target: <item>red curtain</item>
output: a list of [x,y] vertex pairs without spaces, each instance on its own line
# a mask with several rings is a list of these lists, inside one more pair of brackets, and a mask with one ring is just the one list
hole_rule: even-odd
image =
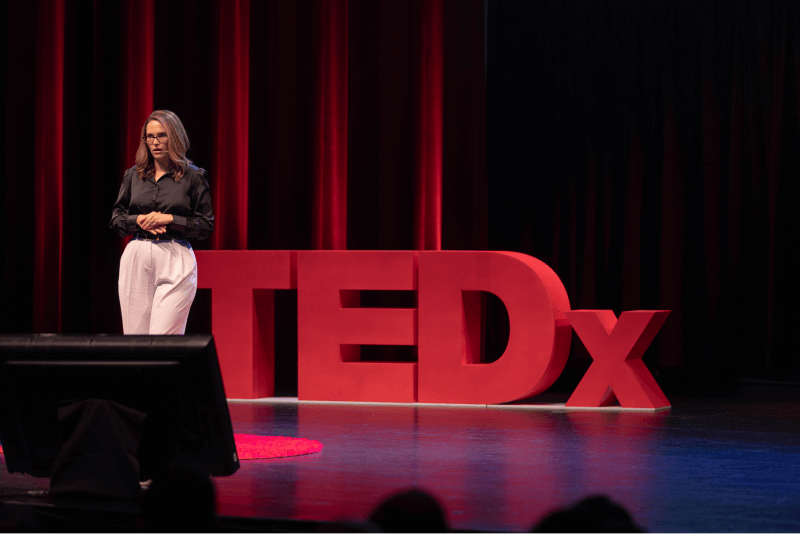
[[444,25],[443,20],[443,0],[431,0],[420,3],[420,24],[417,67],[416,107],[414,115],[416,124],[415,163],[415,232],[414,236],[415,250],[442,250],[442,166],[443,162],[442,147],[443,125],[443,42]]
[[[120,329],[116,287],[120,240],[106,228],[123,170],[131,165],[142,121],[152,109],[170,109],[180,115],[191,137],[190,158],[210,173],[218,225],[214,238],[196,243],[196,248],[301,249],[498,249],[525,252],[548,262],[565,282],[574,308],[673,309],[648,358],[650,366],[721,369],[746,368],[753,376],[792,377],[799,365],[781,348],[790,342],[794,286],[792,221],[800,162],[800,14],[791,4],[750,2],[637,5],[582,1],[572,3],[464,0],[249,2],[245,0],[136,1],[87,3],[39,0],[7,3],[9,51],[6,66],[6,171],[0,180],[5,196],[4,230],[0,235],[4,266],[2,326],[3,331],[109,332]],[[205,313],[201,294],[189,323]]]
[[212,157],[211,176],[212,197],[215,201],[215,230],[212,236],[213,249],[247,250],[248,235],[249,98],[250,0],[218,1],[216,6],[218,29],[216,71],[216,93],[214,151]]
[[125,119],[121,125],[123,167],[128,168],[132,165],[130,154],[135,154],[140,142],[140,129],[146,118],[153,110],[155,27],[154,0],[127,0],[123,3],[125,15],[123,32],[124,67],[121,105]]
[[347,178],[348,164],[347,151],[348,111],[348,0],[319,0],[318,13],[315,115],[314,154],[313,247],[319,249],[347,249]]
[[62,290],[63,232],[64,228],[62,215],[64,170],[63,164],[64,110],[64,57],[65,9],[64,0],[49,0],[38,3],[36,32],[39,37],[36,52],[36,97],[35,118],[36,128],[35,139],[34,179],[36,195],[34,216],[32,221],[35,227],[33,268],[34,272],[34,330],[41,332],[59,332],[61,328]]
[[486,2],[482,0],[444,0],[443,62],[442,207],[442,248],[456,250],[485,250],[488,246],[489,225],[487,203],[488,194],[486,141],[486,107],[487,65]]
[[[290,3],[251,3],[246,0],[211,0],[156,3],[152,0],[86,4],[38,0],[33,4],[9,3],[9,40],[28,45],[9,55],[7,77],[20,82],[8,86],[8,153],[22,156],[6,160],[6,177],[24,176],[33,160],[33,180],[3,178],[9,230],[1,236],[7,257],[4,295],[21,306],[5,323],[11,331],[113,331],[119,328],[115,281],[120,250],[124,244],[105,228],[123,171],[132,165],[143,119],[154,109],[172,109],[182,118],[191,138],[190,158],[210,171],[218,230],[196,248],[340,248],[388,249],[441,248],[443,242],[466,249],[485,245],[485,154],[482,150],[484,61],[483,2],[477,1],[465,12],[457,2],[386,2],[307,0]],[[22,212],[34,214],[32,226],[21,228],[13,223]],[[444,106],[447,91],[470,98]],[[36,121],[25,121],[26,113],[35,110]],[[471,160],[458,153],[470,146]],[[444,192],[449,179],[455,186]]]

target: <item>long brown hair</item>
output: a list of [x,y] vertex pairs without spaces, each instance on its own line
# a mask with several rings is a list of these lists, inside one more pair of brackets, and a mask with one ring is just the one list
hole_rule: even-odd
[[135,159],[137,173],[141,179],[152,178],[155,174],[155,166],[153,157],[146,143],[146,130],[148,123],[154,120],[160,123],[166,131],[169,144],[168,154],[171,161],[171,166],[175,172],[175,180],[179,181],[192,162],[186,157],[186,153],[189,148],[189,140],[186,131],[177,115],[169,110],[156,110],[151,113],[142,126],[140,142]]

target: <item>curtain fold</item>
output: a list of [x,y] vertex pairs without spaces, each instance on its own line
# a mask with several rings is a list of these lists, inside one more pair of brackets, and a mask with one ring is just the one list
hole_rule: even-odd
[[123,34],[124,74],[121,103],[124,119],[121,124],[122,146],[122,164],[124,169],[132,166],[134,157],[139,145],[140,129],[144,121],[153,110],[154,100],[153,90],[154,86],[155,20],[154,0],[124,0],[124,30]]
[[348,0],[319,0],[317,18],[317,43],[314,151],[313,247],[317,249],[328,249],[339,250],[347,248],[347,173],[348,169],[347,148],[348,110]]
[[441,250],[442,240],[442,177],[443,93],[444,45],[443,0],[429,0],[420,2],[419,11],[420,24],[416,77],[415,126],[415,223],[414,246],[416,250]]
[[670,324],[665,324],[660,331],[664,334],[661,338],[659,364],[665,367],[675,367],[681,364],[681,347],[683,304],[681,300],[683,290],[684,220],[685,214],[683,182],[684,171],[682,167],[684,156],[679,145],[679,127],[676,119],[672,95],[668,93],[665,105],[663,160],[660,214],[661,230],[659,238],[660,248],[660,292],[658,302],[659,308],[672,310]]
[[234,250],[247,250],[248,241],[249,122],[250,22],[250,0],[217,1],[217,57],[214,144],[210,174],[212,197],[215,201],[215,230],[211,236],[213,249]]
[[292,2],[256,2],[251,4],[251,19],[259,30],[251,30],[250,63],[250,118],[249,141],[250,150],[248,202],[250,206],[248,240],[250,249],[312,249],[312,204],[313,192],[315,99],[315,28],[310,18],[317,4],[312,0],[299,0]]
[[64,119],[64,56],[65,4],[64,0],[39,1],[37,17],[36,100],[35,119],[36,123],[34,173],[35,193],[35,215],[33,222],[35,227],[33,268],[34,272],[34,313],[33,328],[40,332],[59,332],[61,328],[61,307],[62,285],[61,272],[63,256],[63,228],[62,209],[64,172],[63,165]]
[[443,10],[442,178],[441,223],[441,245],[443,249],[458,250],[485,250],[488,245],[488,194],[486,142],[486,84],[487,80],[486,33],[486,2],[482,0],[445,0]]

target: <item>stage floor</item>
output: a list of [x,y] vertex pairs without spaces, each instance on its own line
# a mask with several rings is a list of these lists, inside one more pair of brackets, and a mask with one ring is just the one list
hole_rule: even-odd
[[[671,411],[647,413],[402,406],[241,402],[229,402],[235,432],[316,439],[324,443],[324,451],[308,456],[280,459],[243,461],[241,469],[233,476],[215,479],[221,515],[324,521],[363,521],[387,495],[413,487],[429,491],[443,503],[451,528],[486,531],[526,531],[547,512],[590,495],[603,494],[625,506],[639,525],[652,532],[747,532],[800,531],[800,401],[674,399]],[[6,473],[4,461],[0,467],[0,491],[5,495],[48,487],[46,480]]]
[[800,402],[737,402],[704,400],[673,400],[673,410],[655,413],[623,413],[543,411],[473,408],[350,405],[229,403],[235,432],[320,439],[325,448],[320,454],[280,460],[246,461],[235,476],[216,480],[222,514],[325,520],[363,520],[385,496],[413,486],[432,492],[445,507],[451,528],[496,531],[526,531],[546,512],[593,494],[604,494],[628,508],[636,521],[648,531],[795,531],[800,531]]

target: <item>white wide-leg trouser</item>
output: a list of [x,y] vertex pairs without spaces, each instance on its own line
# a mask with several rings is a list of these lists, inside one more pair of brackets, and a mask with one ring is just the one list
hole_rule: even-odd
[[195,296],[197,287],[197,270],[195,256],[188,241],[156,241],[132,239],[126,247],[120,261],[119,286],[119,294],[123,323],[124,334],[167,334],[180,335],[184,334],[190,308]]

